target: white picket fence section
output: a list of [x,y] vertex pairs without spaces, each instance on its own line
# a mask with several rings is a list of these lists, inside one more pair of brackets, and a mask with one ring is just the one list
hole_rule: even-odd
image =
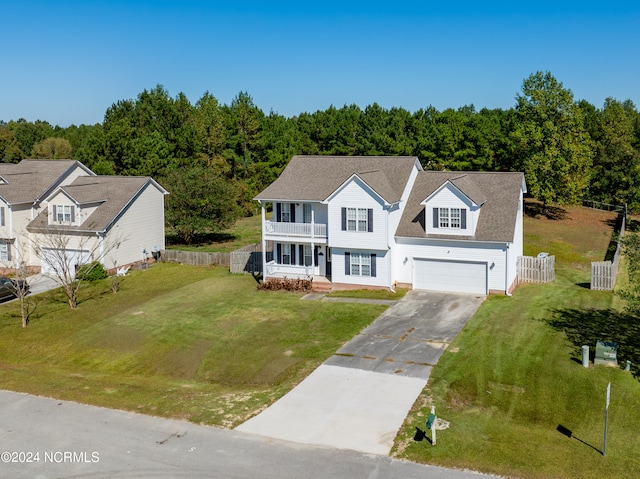
[[591,284],[590,288],[593,290],[597,290],[610,291],[614,289],[616,276],[617,276],[618,262],[606,261],[599,262],[591,262]]
[[518,282],[541,283],[546,283],[554,281],[555,277],[555,256],[551,255],[541,255],[536,257],[522,256],[518,258]]

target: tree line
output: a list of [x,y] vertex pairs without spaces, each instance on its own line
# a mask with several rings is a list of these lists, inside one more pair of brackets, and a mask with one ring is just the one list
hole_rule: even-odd
[[0,122],[0,160],[13,163],[25,158],[70,158],[79,160],[99,174],[152,176],[173,193],[167,199],[167,224],[187,243],[198,231],[224,228],[240,215],[256,212],[253,197],[277,177],[292,156],[299,154],[332,155],[417,155],[425,169],[493,171],[524,171],[531,195],[545,203],[574,203],[583,198],[614,204],[627,204],[631,212],[640,212],[640,115],[633,102],[608,98],[601,107],[573,98],[573,93],[549,72],[537,72],[524,79],[512,109],[477,109],[472,105],[440,111],[431,106],[412,112],[400,107],[384,108],[375,103],[363,109],[354,104],[286,117],[275,112],[263,113],[247,92],[240,92],[227,106],[206,91],[193,105],[182,92],[173,98],[161,84],[138,95],[136,99],[119,100],[108,109],[101,124],[60,127],[42,121],[28,122],[23,119]]

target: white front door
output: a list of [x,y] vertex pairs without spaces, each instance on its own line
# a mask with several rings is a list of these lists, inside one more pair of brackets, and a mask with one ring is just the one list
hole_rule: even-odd
[[324,246],[318,246],[318,256],[317,254],[318,262],[318,272],[319,276],[326,276],[326,251]]

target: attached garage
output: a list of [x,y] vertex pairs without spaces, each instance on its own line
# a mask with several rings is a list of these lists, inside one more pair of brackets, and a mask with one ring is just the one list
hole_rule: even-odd
[[469,293],[486,295],[488,291],[487,280],[487,264],[483,262],[474,262],[419,258],[413,258],[413,289],[420,289]]
[[78,266],[85,264],[91,261],[90,252],[84,250],[64,249],[42,248],[41,269],[41,273],[51,275],[69,274],[75,277],[75,272]]

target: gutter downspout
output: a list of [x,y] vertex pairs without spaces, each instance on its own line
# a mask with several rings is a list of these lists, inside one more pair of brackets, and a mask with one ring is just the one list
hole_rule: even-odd
[[505,258],[506,263],[505,264],[505,287],[506,285],[505,293],[507,297],[511,297],[512,295],[509,290],[509,245],[510,244],[506,243]]
[[386,223],[387,248],[389,255],[389,275],[388,279],[389,285],[389,289],[392,293],[396,292],[393,286],[392,277],[393,279],[393,264],[394,262],[392,256],[393,256],[393,252],[391,248],[390,242],[389,227],[389,223],[390,211],[391,205],[387,208]]

